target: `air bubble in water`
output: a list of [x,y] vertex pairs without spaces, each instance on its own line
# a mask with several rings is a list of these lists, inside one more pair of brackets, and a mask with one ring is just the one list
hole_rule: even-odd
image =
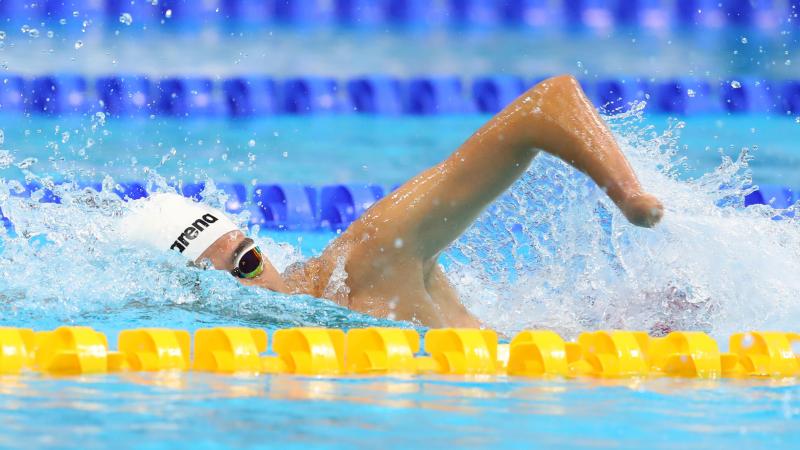
[[74,47],[76,50],[82,48],[84,44],[83,41],[79,40],[74,43]]
[[696,94],[694,90],[692,89],[688,89],[687,92],[687,96],[691,98],[694,98]]
[[748,39],[746,37],[742,37],[740,41],[742,44],[746,44],[748,43]]
[[4,132],[1,128],[0,130],[0,145],[3,145],[4,143]]
[[64,18],[63,18],[59,20],[59,24],[61,25],[65,25],[67,24],[67,20]]
[[249,139],[248,146],[252,148],[253,147],[255,147],[256,143],[257,142],[253,139],[251,139],[250,141]]
[[731,80],[730,86],[735,89],[737,89],[741,88],[741,84],[739,81],[735,80],[733,80],[732,82]]
[[4,31],[0,31],[0,40],[4,40],[6,36],[6,32]]
[[53,38],[54,36],[54,32],[52,30],[48,30],[50,31],[46,31],[48,32],[46,33],[48,38]]
[[126,12],[121,14],[119,18],[119,22],[125,25],[129,26],[132,24],[133,20],[132,15]]
[[164,14],[166,18],[170,19],[172,15],[172,11],[171,9],[167,9]]

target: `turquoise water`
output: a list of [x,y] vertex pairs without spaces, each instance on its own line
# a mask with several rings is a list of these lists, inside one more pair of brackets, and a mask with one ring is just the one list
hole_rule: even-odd
[[[302,183],[316,186],[337,183],[369,183],[392,186],[402,183],[418,172],[441,161],[489,118],[478,115],[433,117],[429,118],[344,116],[300,117],[282,116],[250,120],[186,120],[160,118],[133,120],[98,119],[25,117],[9,115],[3,117],[5,143],[0,147],[13,152],[18,159],[36,158],[37,164],[30,169],[38,175],[60,180],[65,177],[97,181],[108,174],[118,181],[145,180],[144,168],[154,168],[167,179],[187,182],[206,179],[252,183]],[[679,175],[683,178],[698,177],[719,165],[723,154],[734,158],[745,147],[753,157],[750,168],[754,182],[800,186],[800,154],[795,143],[800,141],[800,125],[794,117],[754,115],[695,116],[679,120],[685,124],[679,131],[679,155],[687,160]],[[645,114],[643,126],[652,126],[655,133],[661,133],[677,120],[662,115]],[[2,176],[20,178],[21,172],[6,172]]]
[[57,448],[80,441],[80,448],[253,448],[352,448],[356,447],[435,448],[452,445],[461,448],[655,448],[660,449],[733,447],[752,448],[791,447],[800,435],[800,391],[797,387],[758,383],[707,383],[675,380],[608,382],[512,380],[464,380],[432,377],[424,379],[363,378],[323,379],[292,377],[240,377],[193,374],[136,374],[63,379],[41,378],[2,379],[0,383],[0,446],[11,448]]

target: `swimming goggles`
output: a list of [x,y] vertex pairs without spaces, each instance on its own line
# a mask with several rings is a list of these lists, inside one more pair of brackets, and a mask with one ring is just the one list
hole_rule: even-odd
[[262,253],[255,243],[252,243],[241,251],[234,261],[234,267],[231,271],[231,274],[239,278],[251,279],[256,277],[262,273],[264,269],[264,259]]

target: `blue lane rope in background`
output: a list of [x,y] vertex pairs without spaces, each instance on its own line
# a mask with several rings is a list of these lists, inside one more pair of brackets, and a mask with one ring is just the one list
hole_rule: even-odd
[[[362,76],[344,80],[319,76],[300,76],[280,79],[264,75],[234,77],[218,81],[203,77],[177,77],[152,79],[142,75],[110,75],[93,79],[74,74],[50,74],[31,77],[8,75],[0,76],[0,112],[31,113],[57,116],[102,111],[113,116],[128,117],[244,117],[280,114],[329,114],[352,113],[385,115],[488,114],[496,113],[515,98],[544,77],[524,77],[508,75],[487,75],[468,80],[455,76],[422,76],[405,79],[384,75]],[[800,115],[800,80],[770,80],[744,76],[721,80],[688,77],[660,79],[631,76],[580,81],[590,99],[607,112],[624,111],[633,102],[646,100],[648,112],[684,115],[734,113],[749,113],[789,115]]]
[[[258,225],[264,229],[309,231],[318,230],[343,230],[373,204],[388,193],[382,186],[365,184],[338,184],[315,187],[296,184],[258,184],[249,189],[244,183],[215,183],[215,188],[227,194],[226,211],[233,214],[250,213],[250,226]],[[765,204],[777,209],[785,209],[800,201],[800,191],[786,186],[760,185],[758,189],[744,197],[744,206]],[[18,197],[30,197],[44,203],[60,203],[61,199],[56,191],[32,183],[25,186],[25,190],[11,194]],[[113,188],[115,194],[124,199],[138,199],[148,196],[145,184],[140,182],[123,182]],[[179,190],[186,197],[201,200],[206,187],[204,182],[183,184]],[[101,192],[101,183],[78,183],[78,187]],[[12,227],[7,218],[2,217],[6,227]]]
[[378,29],[389,27],[421,29],[447,26],[461,28],[519,27],[537,29],[566,29],[622,27],[652,29],[699,27],[706,29],[718,29],[728,26],[773,30],[783,24],[798,25],[797,14],[800,10],[800,0],[479,0],[157,0],[2,0],[0,4],[0,22],[13,26],[45,24],[68,31],[79,32],[85,19],[109,27],[160,28],[191,31],[210,25],[215,26],[249,28],[266,25],[370,27]]

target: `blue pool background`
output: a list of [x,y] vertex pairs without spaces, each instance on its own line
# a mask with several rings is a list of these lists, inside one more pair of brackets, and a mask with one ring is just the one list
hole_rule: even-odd
[[[468,306],[485,322],[507,336],[524,327],[553,328],[568,338],[588,328],[634,328],[659,333],[675,328],[706,330],[725,347],[728,333],[754,328],[798,331],[800,240],[794,210],[742,206],[750,185],[800,186],[800,120],[797,109],[797,2],[482,1],[215,1],[105,2],[0,1],[0,79],[18,80],[0,85],[0,206],[20,235],[4,235],[0,257],[0,325],[50,329],[64,324],[89,325],[107,334],[113,347],[121,329],[154,326],[186,329],[230,325],[275,329],[290,326],[413,326],[369,317],[311,297],[275,295],[241,287],[226,274],[189,268],[176,255],[158,255],[119,245],[109,231],[126,206],[115,194],[67,190],[61,204],[31,202],[11,194],[17,186],[74,180],[81,183],[150,183],[165,188],[182,183],[298,184],[319,187],[336,184],[377,185],[387,191],[448,155],[490,116],[475,109],[448,111],[435,102],[426,111],[403,111],[401,90],[393,112],[267,111],[235,118],[223,111],[197,114],[206,80],[218,88],[228,79],[321,80],[322,87],[377,74],[407,86],[410,80],[448,80],[432,99],[452,98],[452,79],[462,83],[463,105],[473,96],[470,83],[479,78],[535,80],[550,74],[571,73],[593,88],[609,80],[636,80],[661,86],[679,79],[686,83],[668,91],[685,104],[709,100],[714,108],[665,109],[658,93],[622,97],[646,102],[643,112],[610,119],[645,186],[661,195],[668,209],[664,225],[653,233],[629,228],[605,198],[582,177],[550,158],[540,158],[525,177],[447,253],[442,260]],[[57,378],[28,374],[0,378],[0,448],[335,447],[534,447],[715,448],[732,445],[791,448],[797,439],[800,396],[795,379],[700,382],[680,380],[567,380],[345,377],[332,379],[164,373]],[[156,108],[119,114],[98,101],[96,79],[150,79],[154,96],[174,105],[160,84],[182,87],[188,110]],[[262,230],[257,238],[278,267],[320,252],[336,233],[327,228],[301,231]],[[86,80],[77,97],[58,80]],[[210,192],[207,203],[225,205],[225,192]],[[51,107],[53,102],[80,101],[77,110]],[[761,96],[769,84],[769,102],[736,102]]]

